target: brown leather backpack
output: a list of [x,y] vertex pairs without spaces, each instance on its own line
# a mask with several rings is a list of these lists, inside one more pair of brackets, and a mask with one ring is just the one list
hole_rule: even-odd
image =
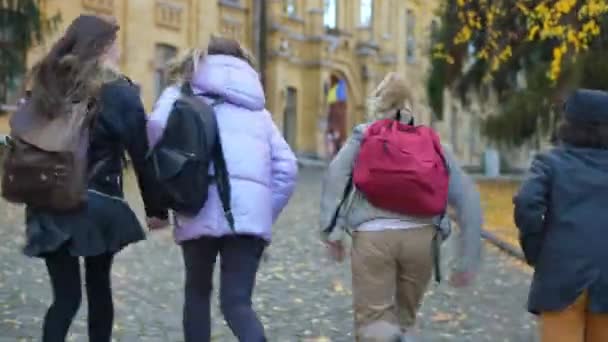
[[66,211],[80,208],[86,203],[88,179],[87,178],[89,135],[93,114],[88,101],[66,105],[61,114],[52,117],[36,113],[30,103],[23,104],[12,116],[10,122],[11,131],[4,162],[4,171],[2,179],[2,197],[10,202],[53,211]]

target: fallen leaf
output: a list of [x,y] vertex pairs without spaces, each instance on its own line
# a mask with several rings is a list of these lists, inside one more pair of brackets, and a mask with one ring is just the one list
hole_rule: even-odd
[[431,319],[431,321],[436,322],[445,322],[453,320],[453,315],[448,313],[441,312],[437,312]]
[[301,340],[304,342],[331,342],[331,339],[327,337],[323,336],[319,336],[321,337],[309,338],[308,338]]
[[343,293],[345,290],[343,285],[341,281],[339,280],[334,280],[333,285],[333,290],[337,293]]

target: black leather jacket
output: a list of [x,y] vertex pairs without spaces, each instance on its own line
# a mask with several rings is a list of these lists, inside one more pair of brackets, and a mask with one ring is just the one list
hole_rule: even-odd
[[91,135],[91,141],[89,151],[89,170],[91,178],[89,184],[90,189],[109,195],[124,198],[123,187],[123,171],[125,164],[125,151],[128,155],[137,177],[138,183],[144,203],[147,217],[155,217],[166,218],[168,213],[155,205],[154,185],[153,176],[150,169],[145,167],[145,157],[148,150],[148,144],[146,132],[146,115],[136,87],[125,76],[104,85],[101,90],[100,103],[101,109],[95,120]]

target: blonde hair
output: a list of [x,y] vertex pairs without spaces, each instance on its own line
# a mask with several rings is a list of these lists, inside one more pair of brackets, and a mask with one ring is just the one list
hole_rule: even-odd
[[413,115],[413,99],[411,91],[403,77],[394,72],[389,72],[382,81],[372,93],[368,100],[368,120],[372,121],[375,120],[384,119],[395,115],[400,110],[403,121],[409,121]]
[[168,67],[168,77],[171,82],[179,83],[190,82],[200,63],[208,55],[227,55],[235,57],[245,61],[254,68],[256,63],[253,55],[236,40],[213,35],[205,48],[193,48],[186,51],[186,52],[169,62]]
[[179,83],[190,82],[194,74],[205,55],[204,49],[194,48],[186,51],[186,52],[169,62],[168,69],[168,77],[171,82]]

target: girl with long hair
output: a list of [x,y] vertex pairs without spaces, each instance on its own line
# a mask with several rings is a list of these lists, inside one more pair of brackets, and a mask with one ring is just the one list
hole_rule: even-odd
[[44,258],[53,290],[53,301],[44,319],[42,341],[47,342],[64,341],[82,298],[79,259],[83,257],[85,265],[85,279],[88,302],[88,329],[90,342],[110,342],[113,320],[113,305],[110,274],[114,255],[127,245],[144,239],[144,232],[135,215],[123,198],[123,158],[125,151],[129,154],[139,182],[148,216],[165,218],[163,210],[155,210],[149,194],[152,178],[144,166],[144,160],[148,147],[145,131],[146,117],[138,92],[131,82],[117,72],[120,53],[116,40],[119,27],[111,20],[89,15],[81,15],[72,22],[65,33],[53,46],[50,51],[33,70],[31,81],[31,95],[28,100],[37,116],[61,116],[71,104],[85,101],[89,102],[89,109],[96,112],[91,130],[88,157],[89,175],[87,204],[85,208],[63,213],[28,207],[26,213],[27,239],[24,253],[29,256]]

